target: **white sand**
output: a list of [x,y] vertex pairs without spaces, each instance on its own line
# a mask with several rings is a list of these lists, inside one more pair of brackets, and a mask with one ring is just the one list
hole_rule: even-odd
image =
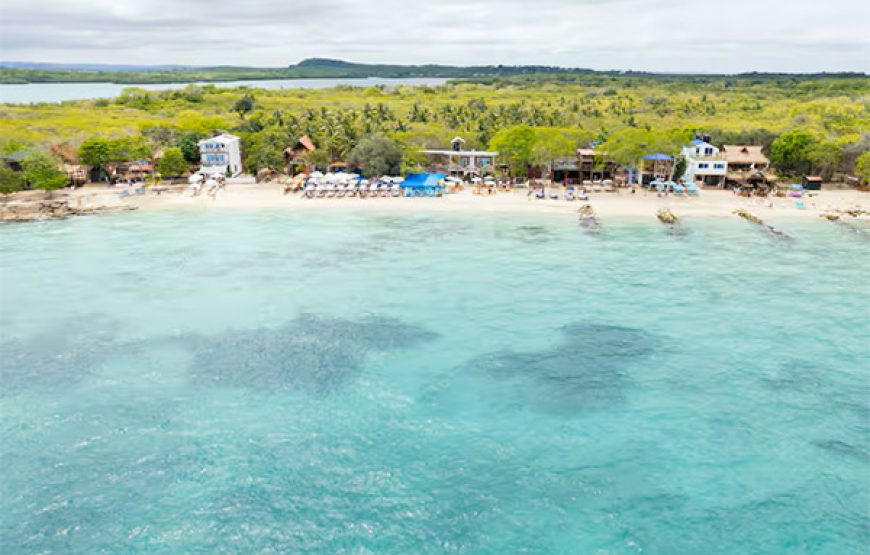
[[[189,191],[128,197],[120,202],[135,205],[144,210],[175,208],[204,209],[257,208],[284,208],[290,210],[317,210],[344,209],[406,212],[433,211],[491,213],[543,213],[573,215],[584,202],[529,199],[525,190],[478,196],[468,190],[438,198],[306,198],[300,194],[282,194],[282,185],[272,184],[254,185],[230,185],[213,199],[204,193],[195,197]],[[733,217],[733,211],[741,207],[763,218],[816,218],[826,210],[870,207],[870,194],[852,190],[822,191],[802,199],[785,198],[753,199],[738,197],[727,191],[711,190],[702,191],[700,197],[660,197],[653,193],[638,193],[633,195],[624,189],[617,193],[590,193],[589,203],[601,219],[613,217],[655,218],[656,210],[669,207],[678,217]],[[98,203],[105,198],[112,204],[119,203],[116,192],[102,187],[86,187],[75,194],[89,197],[89,203]],[[798,200],[805,205],[806,209],[798,209],[796,205]]]

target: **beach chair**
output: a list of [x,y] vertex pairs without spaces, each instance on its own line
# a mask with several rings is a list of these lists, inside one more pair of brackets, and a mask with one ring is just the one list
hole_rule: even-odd
[[574,191],[574,187],[569,187],[565,192],[564,197],[566,201],[574,201],[575,199]]
[[538,199],[544,199],[546,198],[546,194],[543,188],[537,188],[535,192],[535,197]]
[[391,192],[391,196],[394,197],[400,197],[402,192],[401,189],[401,185],[398,183],[394,183],[392,186]]

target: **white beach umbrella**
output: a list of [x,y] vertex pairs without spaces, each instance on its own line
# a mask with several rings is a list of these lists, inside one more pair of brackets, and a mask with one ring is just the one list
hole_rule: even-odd
[[315,171],[310,174],[310,177],[315,178],[323,178],[324,176],[325,175],[321,172],[319,171]]

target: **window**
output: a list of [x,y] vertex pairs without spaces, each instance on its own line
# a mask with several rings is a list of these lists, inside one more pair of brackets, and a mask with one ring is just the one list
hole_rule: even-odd
[[709,156],[713,154],[713,148],[709,147],[705,149],[705,153],[708,157]]
[[718,163],[714,165],[715,170],[716,169],[724,169],[725,165],[721,163]]
[[698,166],[699,169],[707,169],[709,166],[709,164],[707,163],[702,163],[698,164]]

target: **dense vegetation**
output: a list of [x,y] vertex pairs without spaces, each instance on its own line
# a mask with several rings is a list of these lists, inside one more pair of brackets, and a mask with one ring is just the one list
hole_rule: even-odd
[[[63,142],[76,150],[87,138],[124,138],[154,152],[176,146],[188,162],[196,161],[196,140],[220,129],[242,136],[247,170],[282,166],[282,150],[306,134],[320,147],[311,157],[315,163],[349,159],[354,148],[367,136],[384,136],[404,146],[406,166],[420,162],[419,148],[445,146],[454,135],[463,135],[469,148],[498,148],[505,156],[501,157],[518,173],[527,162],[544,166],[579,145],[602,141],[610,157],[630,165],[642,154],[657,151],[675,153],[696,130],[710,135],[717,144],[763,144],[780,171],[791,176],[814,170],[827,175],[856,172],[858,158],[870,148],[870,79],[863,77],[804,77],[761,75],[734,77],[607,75],[593,73],[505,77],[474,82],[453,82],[437,87],[358,88],[345,86],[328,89],[263,90],[246,88],[224,89],[213,86],[190,86],[177,90],[152,92],[131,88],[115,99],[22,106],[0,106],[0,142],[24,143],[42,147]],[[130,153],[129,146],[113,149],[117,157]]]

